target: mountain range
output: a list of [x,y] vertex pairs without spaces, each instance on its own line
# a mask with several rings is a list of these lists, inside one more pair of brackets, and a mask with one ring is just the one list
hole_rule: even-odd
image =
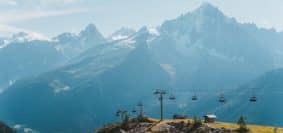
[[[274,92],[280,91],[282,77],[274,73],[282,74],[275,70],[282,67],[283,63],[281,59],[283,54],[283,34],[270,29],[260,29],[256,25],[239,23],[233,18],[227,17],[217,8],[209,4],[204,4],[194,11],[180,16],[175,19],[166,21],[156,28],[142,27],[139,31],[123,28],[114,33],[107,39],[100,34],[94,25],[90,24],[80,34],[64,33],[50,40],[37,40],[11,43],[0,49],[0,58],[2,70],[7,70],[0,80],[3,86],[10,86],[0,96],[0,105],[5,107],[0,113],[1,118],[17,123],[24,124],[42,132],[85,132],[110,121],[117,120],[114,116],[114,112],[120,108],[133,109],[137,101],[143,101],[146,106],[146,113],[154,116],[158,115],[158,105],[157,100],[151,93],[157,88],[169,88],[167,93],[177,95],[177,101],[168,103],[169,112],[174,111],[200,115],[208,111],[218,114],[223,120],[232,121],[242,113],[246,112],[253,122],[263,124],[282,125],[279,106],[281,93],[278,93],[276,104],[268,104],[272,99]],[[254,110],[261,109],[266,112],[251,113],[246,105],[240,106],[252,93],[247,93],[250,89],[249,84],[257,84],[255,92],[271,92],[269,93],[260,93],[261,100],[254,106]],[[228,95],[232,100],[224,106],[216,102],[218,95],[222,93]],[[196,103],[188,102],[193,94],[199,95],[201,100]],[[278,111],[263,109],[267,104],[269,108],[279,108]],[[271,71],[268,75],[266,80],[262,74]],[[264,85],[272,85],[275,81],[277,86],[268,87]],[[14,55],[19,56],[14,59]]]
[[87,27],[78,34],[70,33],[64,33],[57,36],[51,39],[41,38],[32,34],[23,32],[15,34],[11,37],[7,37],[2,39],[0,46],[0,69],[5,71],[1,73],[0,78],[0,90],[4,90],[6,88],[10,86],[16,81],[25,77],[29,77],[37,75],[60,67],[64,65],[72,58],[80,54],[87,49],[92,47],[106,42],[106,39],[101,35],[93,24],[89,24]]

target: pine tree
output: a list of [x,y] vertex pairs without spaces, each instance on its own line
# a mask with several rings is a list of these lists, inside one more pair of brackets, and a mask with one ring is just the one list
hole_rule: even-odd
[[197,128],[201,126],[202,124],[202,122],[200,118],[196,117],[194,117],[193,120],[193,127]]
[[129,129],[130,120],[130,116],[127,114],[125,114],[124,119],[122,123],[122,129],[127,130]]
[[245,120],[243,116],[241,116],[238,120],[237,124],[239,125],[238,131],[241,133],[249,132],[248,131],[248,130]]

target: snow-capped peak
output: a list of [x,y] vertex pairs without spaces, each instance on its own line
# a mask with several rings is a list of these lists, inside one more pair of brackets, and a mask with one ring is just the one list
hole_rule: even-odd
[[89,24],[88,24],[84,30],[85,31],[96,31],[97,29],[95,25],[91,23]]
[[47,37],[37,33],[31,32],[21,32],[17,33],[13,35],[12,34],[11,40],[19,42],[31,41],[36,40],[44,40],[48,41],[51,40]]
[[141,28],[137,33],[142,34],[147,34],[153,36],[159,36],[160,34],[158,28],[150,27],[149,28],[145,26]]
[[98,34],[98,31],[95,25],[91,23],[87,25],[85,29],[80,32],[80,36],[86,36],[92,34]]
[[104,37],[98,30],[94,24],[90,23],[91,24],[88,24],[84,30],[82,30],[79,34],[80,39],[84,41],[95,41],[99,43],[101,43],[105,42],[105,38]]
[[26,32],[20,32],[13,34],[12,35],[7,37],[3,37],[1,40],[0,47],[0,49],[5,47],[9,45],[10,43],[27,42],[37,40],[51,41],[52,40],[47,37],[41,34],[34,32],[24,31]]
[[217,16],[224,16],[224,15],[219,9],[219,8],[209,3],[202,3],[204,4],[200,5],[201,6],[192,13],[197,14],[203,16],[212,16],[210,17]]
[[122,27],[122,28],[114,32],[109,38],[110,40],[114,40],[114,41],[118,40],[122,40],[127,38],[132,35],[136,32],[134,29],[126,28],[127,27]]
[[199,8],[199,9],[206,10],[218,10],[218,8],[210,3],[206,2],[205,2],[201,4]]
[[64,32],[66,33],[63,33],[51,39],[56,42],[63,41],[64,42],[65,41],[72,40],[79,37],[78,36],[78,35],[74,33]]

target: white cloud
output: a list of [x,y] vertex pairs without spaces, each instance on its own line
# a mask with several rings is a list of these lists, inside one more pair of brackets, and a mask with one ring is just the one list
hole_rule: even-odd
[[[37,0],[41,3],[46,4],[57,4],[55,3],[62,4],[70,4],[80,1],[78,0]],[[21,1],[25,1],[27,0],[23,0]],[[31,0],[33,1],[35,0]]]
[[76,14],[80,13],[84,13],[89,11],[89,9],[83,7],[78,4],[82,1],[78,0],[0,0],[0,37],[5,37],[10,36],[15,33],[23,32],[27,33],[32,36],[31,37],[31,38],[35,38],[44,39],[44,40],[48,39],[47,37],[39,33],[29,30],[12,26],[16,23],[20,23],[24,21],[29,21],[35,19],[49,17],[64,16]]
[[15,0],[0,0],[0,5],[3,6],[14,6],[18,4]]
[[44,35],[30,30],[19,28],[13,26],[0,24],[0,36],[3,37],[9,37],[16,33],[23,32],[27,33],[29,38],[29,39],[34,40],[32,39],[47,40],[51,40],[46,36]]
[[54,6],[62,6],[74,4],[81,3],[87,0],[0,0],[0,5],[18,5],[22,7],[32,7],[39,6],[43,7]]
[[48,11],[30,11],[32,10],[26,11],[17,11],[1,12],[0,15],[0,23],[8,23],[18,21],[16,22],[20,21],[27,20],[31,19],[44,17],[59,16],[69,15],[79,13],[90,11],[86,8],[77,8],[75,9],[58,10]]

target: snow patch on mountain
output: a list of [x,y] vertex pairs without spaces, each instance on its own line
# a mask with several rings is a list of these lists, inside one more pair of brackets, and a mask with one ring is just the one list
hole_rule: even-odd
[[69,91],[70,89],[71,88],[67,85],[58,80],[54,80],[48,85],[53,88],[53,92],[57,94],[58,93],[66,91]]
[[109,40],[113,40],[113,41],[126,39],[127,38],[134,34],[136,31],[133,29],[128,28],[124,27],[122,27],[122,28],[114,32],[114,33],[110,35]]
[[116,36],[114,36],[110,39],[115,40],[120,40],[128,38],[128,36],[118,35]]
[[40,132],[26,126],[21,124],[15,124],[13,127],[16,132],[23,133],[40,133]]
[[153,35],[157,36],[161,35],[160,34],[157,28],[148,28],[148,32]]
[[[136,43],[136,40],[133,38],[128,38],[128,39],[121,41],[125,43],[123,44],[132,44]],[[120,44],[121,44],[121,43],[120,42]]]
[[8,46],[9,42],[8,40],[3,40],[2,44],[0,44],[0,49],[5,47]]
[[174,65],[168,64],[160,64],[160,65],[171,77],[175,77],[176,73],[176,71],[175,67],[172,66]]
[[228,61],[233,62],[243,62],[246,60],[242,57],[241,57],[231,56],[233,57],[225,55],[219,52],[215,49],[206,49],[208,54],[211,56],[217,57],[217,58]]

